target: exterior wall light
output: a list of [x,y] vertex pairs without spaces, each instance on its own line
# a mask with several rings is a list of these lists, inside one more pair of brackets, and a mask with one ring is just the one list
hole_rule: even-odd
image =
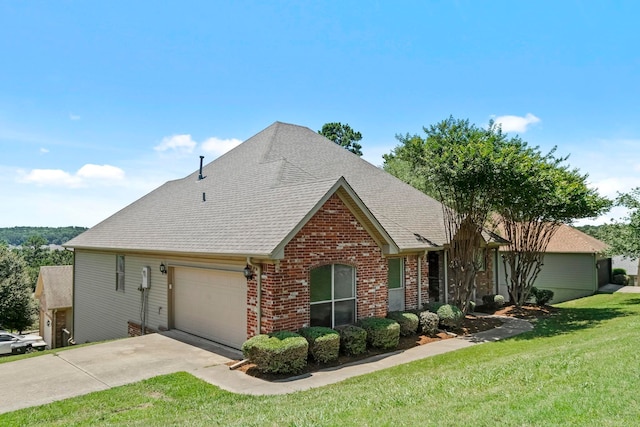
[[254,274],[252,268],[247,264],[245,268],[243,269],[243,273],[246,279],[249,280],[253,279],[255,275]]
[[167,274],[167,269],[164,263],[161,263],[159,268],[160,272],[164,275],[165,274]]

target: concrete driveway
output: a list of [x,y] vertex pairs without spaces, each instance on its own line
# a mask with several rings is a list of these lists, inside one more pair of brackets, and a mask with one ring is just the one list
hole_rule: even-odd
[[209,342],[202,341],[204,349],[158,333],[145,336],[130,338],[66,350],[58,353],[0,364],[0,413],[43,404],[138,381],[160,375],[183,371],[196,374],[198,370],[226,363],[235,355],[232,351],[213,345]]

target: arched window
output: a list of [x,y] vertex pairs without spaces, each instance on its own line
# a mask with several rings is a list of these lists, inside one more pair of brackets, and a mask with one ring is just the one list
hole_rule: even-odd
[[320,266],[312,270],[310,276],[310,300],[311,326],[320,326],[333,327],[341,325],[354,323],[356,318],[355,268],[348,265],[338,264]]

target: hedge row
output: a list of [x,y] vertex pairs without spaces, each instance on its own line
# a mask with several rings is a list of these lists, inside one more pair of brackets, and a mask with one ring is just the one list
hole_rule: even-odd
[[242,347],[244,357],[254,363],[259,371],[264,373],[287,374],[295,374],[301,372],[306,365],[308,358],[321,363],[327,363],[337,360],[340,352],[346,355],[355,356],[362,354],[366,351],[367,346],[387,350],[396,348],[399,342],[400,330],[400,325],[396,320],[372,317],[359,320],[358,325],[345,325],[334,329],[323,327],[309,327],[303,328],[297,333],[285,331],[256,335],[245,342]]
[[253,362],[259,371],[266,373],[297,374],[305,368],[308,358],[320,363],[329,363],[337,360],[340,353],[351,356],[356,356],[365,353],[367,346],[384,350],[392,350],[398,346],[400,336],[414,335],[419,331],[424,334],[435,335],[439,328],[457,328],[464,317],[458,308],[448,304],[430,303],[425,305],[425,311],[407,312],[389,312],[386,318],[372,317],[360,319],[356,325],[346,325],[333,329],[325,327],[308,327],[300,329],[298,333],[283,331],[253,336],[242,345],[243,356]]

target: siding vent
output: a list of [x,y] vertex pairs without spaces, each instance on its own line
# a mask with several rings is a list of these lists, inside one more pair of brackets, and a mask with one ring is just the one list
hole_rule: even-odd
[[202,194],[202,202],[206,202],[206,194],[204,191]]

